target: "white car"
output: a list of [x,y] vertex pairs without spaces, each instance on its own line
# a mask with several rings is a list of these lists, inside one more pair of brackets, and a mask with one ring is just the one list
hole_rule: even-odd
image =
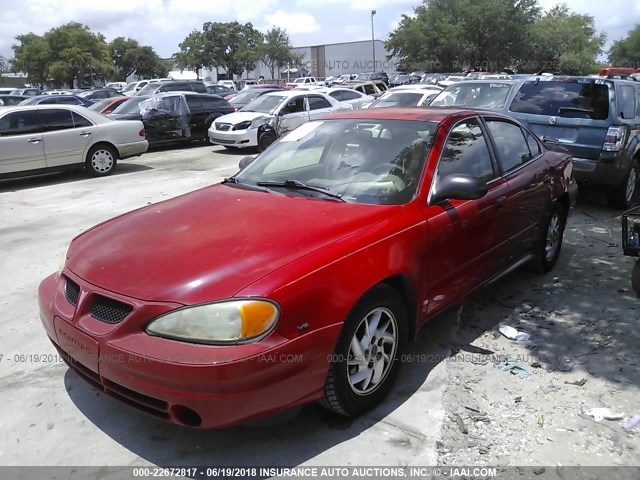
[[123,92],[121,91],[127,86],[127,82],[110,82],[105,85],[105,88],[112,88],[119,92]]
[[140,155],[148,150],[148,146],[143,123],[137,120],[123,121],[115,121],[84,107],[69,105],[55,104],[6,107],[0,110],[0,178],[62,170],[77,164],[83,165],[88,172],[95,176],[105,176],[111,174],[116,167],[117,160]]
[[427,106],[430,100],[431,100],[441,92],[441,89],[434,88],[430,89],[421,88],[417,89],[412,89],[406,88],[393,91],[391,90],[386,92],[365,108],[403,107],[414,107]]
[[150,83],[155,83],[160,81],[163,79],[147,79],[129,83],[122,89],[121,94],[128,96],[134,96],[137,92]]
[[376,99],[374,97],[352,89],[339,87],[321,87],[312,90],[315,92],[321,92],[333,98],[342,103],[346,103],[352,105],[354,110],[361,108],[365,105],[371,103]]
[[352,109],[351,105],[342,103],[323,93],[312,91],[289,90],[267,93],[253,100],[240,111],[219,117],[213,123],[208,131],[211,143],[222,145],[228,148],[238,148],[257,147],[259,151],[264,150],[279,137],[318,116],[335,111]]
[[234,90],[237,90],[237,87],[235,83],[231,80],[220,80],[219,82],[218,80],[218,85],[226,86],[227,87]]

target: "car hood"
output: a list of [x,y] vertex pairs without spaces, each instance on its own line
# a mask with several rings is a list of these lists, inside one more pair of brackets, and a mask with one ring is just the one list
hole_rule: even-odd
[[75,238],[69,250],[67,268],[88,282],[114,292],[148,301],[164,301],[193,304],[231,297],[244,288],[279,268],[338,240],[384,220],[402,210],[402,206],[348,204],[334,201],[249,190],[228,185],[218,184],[125,214],[98,225]]
[[255,112],[240,111],[221,116],[216,119],[216,123],[228,123],[234,125],[238,124],[245,121],[251,121],[263,117],[271,117],[270,114],[259,112]]

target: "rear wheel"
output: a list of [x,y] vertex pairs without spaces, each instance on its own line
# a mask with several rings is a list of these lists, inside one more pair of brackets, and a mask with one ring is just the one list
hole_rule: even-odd
[[634,160],[622,183],[619,186],[610,188],[607,193],[607,199],[610,206],[618,209],[625,210],[631,207],[636,197],[638,189],[638,182],[640,177],[639,173],[638,162]]
[[110,174],[115,170],[117,163],[117,154],[114,148],[108,145],[96,145],[89,150],[85,163],[85,167],[90,174],[94,176],[106,176]]
[[566,221],[566,214],[565,210],[561,204],[556,202],[552,211],[548,218],[539,243],[538,251],[535,266],[536,270],[543,274],[553,269],[558,259],[561,249]]
[[370,409],[380,403],[389,392],[398,373],[400,365],[398,358],[405,348],[407,336],[407,317],[405,305],[397,291],[386,285],[378,285],[365,294],[355,305],[345,321],[344,326],[336,345],[335,351],[332,357],[324,390],[322,405],[336,413],[347,416],[355,415]]
[[258,144],[257,148],[259,152],[263,152],[266,148],[277,140],[277,138],[274,132],[270,130],[266,130],[259,135],[258,140]]

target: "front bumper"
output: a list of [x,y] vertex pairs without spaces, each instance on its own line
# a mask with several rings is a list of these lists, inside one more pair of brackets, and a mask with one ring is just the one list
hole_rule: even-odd
[[254,147],[258,145],[258,128],[250,128],[248,129],[235,131],[231,130],[222,131],[211,127],[208,131],[209,138],[211,143],[236,147],[242,148],[247,147]]
[[[104,393],[138,410],[165,421],[192,427],[213,428],[236,424],[260,416],[318,400],[322,396],[331,350],[339,331],[339,325],[317,330],[291,340],[275,332],[259,342],[244,345],[228,346],[195,345],[147,335],[142,329],[130,326],[138,315],[149,316],[149,320],[164,311],[172,310],[176,305],[145,302],[100,290],[69,272],[63,274],[80,286],[75,308],[69,301],[65,289],[66,278],[55,274],[48,277],[40,284],[38,291],[41,321],[49,337],[64,360],[79,376]],[[107,324],[91,316],[92,298],[103,295],[130,303],[134,307],[128,318],[115,325]]]

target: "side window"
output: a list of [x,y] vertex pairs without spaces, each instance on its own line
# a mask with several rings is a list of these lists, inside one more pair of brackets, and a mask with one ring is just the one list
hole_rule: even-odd
[[470,119],[455,126],[450,132],[438,166],[437,174],[438,178],[453,174],[461,174],[470,175],[485,181],[489,181],[495,176],[488,148],[484,136],[477,120]]
[[107,91],[97,91],[99,92],[95,92],[95,93],[92,97],[92,99],[104,99],[109,97],[109,95]]
[[524,136],[520,127],[514,124],[497,120],[487,120],[488,130],[493,138],[499,160],[502,166],[504,173],[522,164],[527,162],[532,158],[527,141]]
[[365,84],[367,85],[364,85],[364,92],[368,95],[374,95],[376,94],[376,90],[374,86],[369,84]]
[[355,90],[361,93],[365,93],[364,87],[363,86],[359,86],[355,88]]
[[72,112],[72,116],[74,125],[77,128],[82,128],[89,127],[93,126],[93,123],[92,123],[84,117],[75,112]]
[[528,132],[526,132],[527,141],[529,148],[530,151],[532,155],[532,158],[536,158],[542,154],[542,150],[540,144],[532,134]]
[[344,92],[339,90],[340,91],[336,91],[329,93],[330,96],[338,101],[343,101],[347,99],[345,95],[344,96]]
[[54,131],[74,128],[74,124],[70,110],[54,109],[46,110],[41,111],[41,117],[44,127],[44,131]]
[[181,84],[167,84],[169,85],[165,85],[158,90],[160,92],[180,91],[191,90],[187,85]]
[[635,90],[633,86],[625,85],[621,85],[618,90],[619,94],[618,104],[621,118],[626,119],[631,119],[635,117],[636,106],[635,105]]
[[342,96],[342,101],[349,100],[353,100],[361,98],[361,95],[354,91],[339,90],[341,91],[336,92],[336,93],[340,92]]
[[320,109],[331,108],[331,103],[324,98],[317,95],[308,95],[309,109],[312,110],[316,110]]
[[186,101],[188,106],[191,111],[201,111],[203,107],[203,103],[201,99],[193,95],[185,95]]
[[296,98],[289,100],[287,104],[283,109],[283,114],[299,113],[305,111],[304,101],[304,97],[301,96]]
[[0,118],[0,137],[10,136],[14,135],[31,134],[42,132],[42,128],[37,113],[34,111],[20,111],[5,115],[4,117]]
[[64,104],[75,105],[79,105],[83,102],[81,102],[77,99],[73,97],[56,97],[55,100],[57,100],[51,103]]

